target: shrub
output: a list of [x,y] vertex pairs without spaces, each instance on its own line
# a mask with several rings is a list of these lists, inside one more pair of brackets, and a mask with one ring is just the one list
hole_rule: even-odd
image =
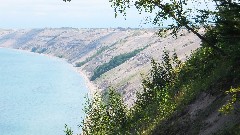
[[[98,66],[93,72],[93,76],[89,79],[92,81],[93,81],[97,78],[101,76],[101,75],[114,68],[120,65],[126,61],[133,57],[145,48],[141,48],[143,49],[138,49],[128,53],[121,54],[117,56],[116,56],[109,61],[108,63],[103,63],[105,64]],[[81,62],[80,64],[82,65]]]
[[85,107],[86,118],[83,122],[82,124],[83,134],[90,135],[96,134],[109,135],[118,135],[127,134],[126,126],[127,126],[127,113],[126,107],[123,103],[121,96],[113,89],[109,88],[107,96],[106,95],[103,100],[103,98],[97,94],[95,94],[92,100],[88,100]]

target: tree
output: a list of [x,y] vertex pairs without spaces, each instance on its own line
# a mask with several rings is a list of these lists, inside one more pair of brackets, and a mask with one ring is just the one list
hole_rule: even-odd
[[[239,13],[240,5],[237,3],[235,3],[230,0],[206,0],[202,1],[192,0],[130,0],[108,0],[112,3],[111,7],[112,6],[115,12],[115,18],[119,12],[125,16],[127,15],[126,11],[134,5],[141,15],[142,12],[155,13],[155,17],[149,21],[158,26],[163,26],[164,20],[172,20],[172,23],[168,25],[168,29],[159,29],[159,34],[160,36],[162,31],[171,30],[171,34],[177,37],[177,32],[183,27],[190,31],[200,38],[205,45],[212,48],[223,55],[226,55],[224,51],[216,45],[216,41],[213,39],[217,36],[222,36],[221,33],[209,33],[212,34],[219,34],[214,37],[210,35],[203,35],[199,33],[199,29],[203,27],[207,31],[211,31],[217,25],[222,22],[227,22],[235,19],[235,24],[238,24],[238,27],[231,27],[230,32],[240,31],[239,25],[240,11]],[[72,0],[62,0],[65,1],[70,1]],[[222,11],[228,11],[225,13]],[[213,7],[215,8],[208,8]]]
[[223,1],[221,2],[216,4],[218,9],[217,16],[218,17],[216,23],[215,35],[220,36],[215,38],[219,39],[222,39],[222,42],[229,41],[233,41],[240,38],[240,7],[238,4],[225,1]]
[[92,134],[99,135],[115,135],[128,134],[127,131],[128,131],[126,126],[127,120],[127,112],[126,107],[123,103],[123,101],[120,94],[115,91],[115,90],[111,88],[110,87],[104,97],[97,94],[95,94],[93,98],[86,103],[85,108],[86,117],[82,123],[83,134],[86,135],[94,135]]
[[[215,42],[212,42],[211,38],[209,38],[205,35],[201,35],[198,31],[203,26],[207,31],[212,29],[219,21],[221,17],[219,13],[223,8],[229,5],[233,5],[238,8],[240,7],[237,3],[233,3],[229,0],[206,0],[202,1],[190,0],[139,0],[132,1],[128,0],[110,0],[115,12],[116,17],[118,13],[122,13],[126,17],[126,12],[128,8],[131,8],[133,4],[141,14],[141,12],[155,13],[156,14],[152,22],[154,24],[158,26],[162,26],[164,20],[169,20],[169,19],[173,20],[172,23],[168,25],[168,30],[172,30],[171,34],[177,37],[177,32],[183,27],[192,32],[196,35],[208,46],[221,53],[221,54],[225,54],[222,49],[216,46]],[[235,13],[236,15],[235,17],[239,16],[239,12],[236,10],[231,10],[227,14],[233,17],[234,15],[231,13]],[[215,5],[213,10],[207,7],[211,5]],[[162,29],[158,32],[161,33]]]

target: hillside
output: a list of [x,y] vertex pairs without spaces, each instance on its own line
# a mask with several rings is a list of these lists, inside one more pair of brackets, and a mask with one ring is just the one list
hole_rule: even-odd
[[[91,91],[101,91],[111,86],[117,89],[123,96],[125,103],[131,106],[135,100],[136,92],[142,90],[141,81],[142,79],[141,74],[146,75],[151,68],[150,63],[152,58],[158,61],[161,61],[161,57],[163,53],[163,50],[168,50],[171,52],[175,50],[180,59],[185,59],[192,51],[199,47],[200,43],[199,39],[191,33],[189,33],[185,30],[179,33],[178,39],[174,39],[171,35],[166,34],[165,38],[159,38],[156,34],[157,29],[128,29],[120,28],[116,29],[112,28],[106,29],[85,29],[63,28],[54,29],[50,28],[46,28],[44,29],[28,29],[8,30],[0,29],[0,47],[4,47],[18,49],[55,56],[57,57],[66,59],[69,63],[73,64],[82,73],[94,84],[96,88],[91,87]],[[95,70],[100,67],[105,71],[98,72]],[[91,79],[94,74],[98,77]]]
[[[94,130],[98,128],[100,133],[104,133],[106,128],[111,125],[114,130],[109,130],[112,132],[127,134],[151,134],[192,135],[199,134],[203,135],[218,134],[233,134],[238,135],[240,131],[239,123],[240,119],[238,102],[240,81],[239,41],[235,42],[224,42],[223,49],[230,55],[226,56],[216,55],[210,48],[199,48],[201,43],[197,37],[183,29],[178,35],[177,40],[167,33],[165,37],[159,38],[155,33],[158,29],[82,29],[64,28],[54,29],[46,28],[44,29],[0,30],[0,47],[4,47],[18,49],[62,58],[73,64],[80,73],[87,78],[94,87],[90,87],[92,92],[96,91],[101,92],[110,86],[114,87],[120,93],[123,98],[124,103],[131,107],[136,99],[136,92],[143,91],[142,82],[145,78],[145,84],[146,88],[143,94],[138,97],[137,102],[131,109],[124,109],[120,103],[121,99],[112,93],[116,108],[117,112],[110,115],[106,113],[106,108],[98,108],[96,107],[98,111],[87,112],[94,114],[92,123],[97,125],[87,125]],[[187,60],[172,72],[172,76],[166,72],[160,71],[154,75],[162,74],[166,75],[170,75],[170,81],[157,87],[161,81],[157,82],[151,81],[155,79],[147,80],[144,76],[151,72],[152,58],[161,63],[166,61],[164,50],[168,50],[172,56],[174,49],[180,60]],[[229,111],[228,115],[224,115],[220,110],[226,104],[224,112]],[[186,58],[192,51],[198,49],[190,57]],[[128,121],[122,125],[121,120]],[[101,119],[106,117],[110,117],[107,119]],[[119,131],[115,129],[119,126]],[[156,70],[161,69],[160,66]],[[153,83],[153,88],[150,87]],[[95,101],[96,104],[100,103]],[[234,106],[235,110],[232,110]]]

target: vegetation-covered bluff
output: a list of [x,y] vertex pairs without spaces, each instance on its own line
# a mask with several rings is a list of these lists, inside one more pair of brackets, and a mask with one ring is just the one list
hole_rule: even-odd
[[[207,135],[213,134],[222,135],[240,135],[240,75],[240,7],[239,3],[229,0],[209,0],[210,3],[215,3],[215,9],[209,10],[207,1],[197,1],[173,0],[169,1],[155,0],[137,0],[133,1],[125,0],[110,0],[116,16],[119,12],[126,16],[126,10],[133,5],[141,12],[157,13],[152,23],[160,27],[163,20],[172,19],[174,22],[167,27],[172,31],[164,31],[165,38],[160,38],[155,35],[154,29],[69,29],[66,28],[58,29],[18,30],[1,30],[1,36],[0,40],[1,46],[27,50],[34,52],[48,54],[67,59],[71,63],[75,65],[82,71],[87,74],[89,79],[102,91],[100,95],[96,94],[91,99],[86,102],[85,111],[87,115],[85,119],[82,123],[83,134],[95,135],[147,135],[151,134],[155,135],[196,135],[194,134]],[[65,131],[66,135],[72,135],[73,131],[66,124]],[[179,37],[174,40],[167,32]],[[202,9],[201,4],[205,4],[207,9]],[[141,79],[141,74],[147,75]],[[195,51],[190,55],[191,49]],[[184,26],[190,33],[183,29]],[[111,85],[114,88],[106,88]],[[191,4],[191,8],[187,7]],[[132,104],[135,99],[134,106]]]
[[181,59],[185,59],[191,52],[200,46],[200,39],[192,34],[183,29],[180,33],[177,40],[167,33],[165,37],[159,38],[156,33],[158,29],[126,29],[122,28],[110,29],[85,29],[63,28],[54,29],[48,28],[43,29],[36,29],[0,30],[0,46],[30,51],[32,52],[46,54],[66,59],[70,63],[77,67],[82,72],[88,76],[88,79],[94,83],[98,91],[106,90],[110,86],[115,88],[123,95],[125,103],[131,106],[135,98],[137,91],[142,91],[141,83],[142,79],[141,74],[147,74],[151,67],[151,58],[161,62],[163,50],[167,50],[171,52],[175,51]]

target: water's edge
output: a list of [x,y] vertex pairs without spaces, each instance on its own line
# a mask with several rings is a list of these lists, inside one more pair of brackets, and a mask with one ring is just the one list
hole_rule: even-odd
[[42,55],[52,59],[57,59],[65,62],[71,65],[72,69],[77,73],[84,79],[84,83],[85,83],[89,91],[88,93],[90,96],[94,95],[94,93],[98,92],[98,89],[96,85],[90,81],[90,80],[85,72],[79,68],[75,66],[71,63],[69,63],[67,59],[63,58],[60,58],[55,56],[51,54],[47,54],[32,52],[29,50],[18,49],[14,48],[6,47],[1,47],[0,45],[0,49],[2,48],[15,50],[18,51],[26,53],[29,53],[37,55]]
[[[91,90],[89,88],[89,82],[87,87],[87,78],[70,63],[63,59],[50,55],[34,53],[26,50],[17,49],[6,47],[0,47],[1,51],[3,52],[1,56],[2,64],[0,68],[2,69],[1,79],[1,89],[2,95],[0,98],[1,102],[0,107],[1,116],[0,127],[1,134],[6,135],[15,135],[23,133],[27,135],[31,135],[35,132],[40,135],[45,132],[47,132],[53,135],[55,131],[63,133],[65,123],[74,128],[74,131],[81,131],[76,124],[80,124],[84,117],[83,107],[85,103],[84,96],[89,95]],[[81,79],[75,81],[70,79],[71,75]],[[10,55],[4,55],[8,50]],[[11,63],[9,69],[7,64],[4,63]],[[44,71],[46,71],[52,72],[50,74]],[[55,66],[54,67],[55,63],[60,64]],[[78,91],[79,88],[84,90]],[[42,80],[47,80],[47,84],[46,82]],[[33,63],[37,61],[37,64]],[[17,71],[21,71],[18,74]],[[37,71],[43,71],[42,73]],[[25,63],[26,67],[23,66]],[[14,61],[16,56],[16,61]]]

